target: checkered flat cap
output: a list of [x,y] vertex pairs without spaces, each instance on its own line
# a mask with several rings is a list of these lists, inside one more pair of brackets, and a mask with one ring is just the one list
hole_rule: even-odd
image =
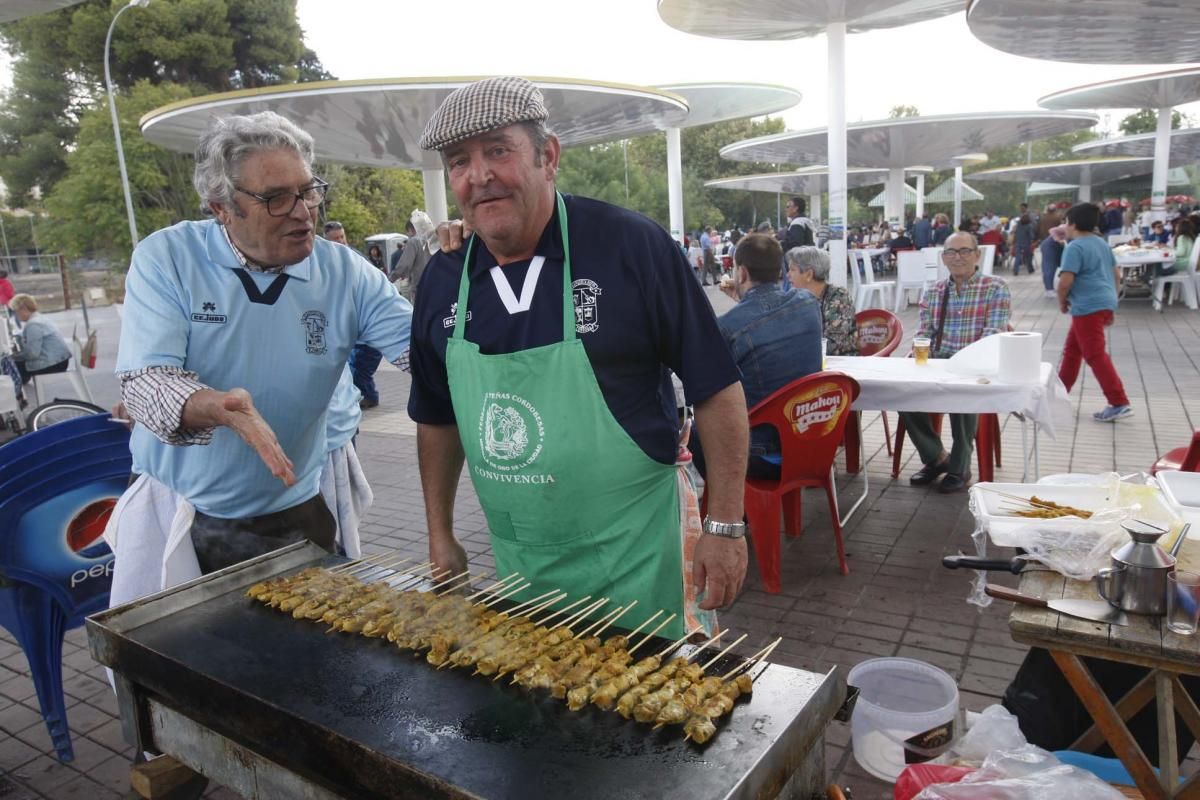
[[456,90],[447,97],[427,124],[419,143],[422,149],[440,151],[450,145],[483,133],[525,121],[544,121],[549,117],[542,93],[534,84],[520,77],[505,76],[482,80]]

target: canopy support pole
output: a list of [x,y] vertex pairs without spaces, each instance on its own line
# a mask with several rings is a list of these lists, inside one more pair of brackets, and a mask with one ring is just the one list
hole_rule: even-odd
[[684,238],[684,218],[682,188],[681,146],[681,129],[673,127],[666,129],[669,205],[669,223],[671,236],[682,246]]
[[925,213],[925,174],[919,173],[916,177],[916,201],[915,214],[918,219],[923,217]]
[[1150,221],[1166,221],[1166,206],[1172,111],[1171,106],[1164,106],[1158,110],[1152,179]]
[[1084,165],[1081,169],[1077,198],[1077,201],[1081,203],[1087,202],[1091,202],[1092,196],[1092,188],[1091,169],[1090,165]]
[[963,166],[960,164],[955,166],[954,173],[954,217],[951,223],[951,230],[956,232],[961,224],[963,212],[962,208],[963,200],[962,184]]
[[448,220],[448,208],[444,173],[443,169],[422,169],[425,210],[435,225]]
[[846,78],[845,71],[845,51],[846,23],[834,22],[827,26],[828,98],[828,121],[827,142],[828,160],[829,226],[830,230],[829,251],[831,265],[830,278],[833,285],[845,287],[847,283],[847,255],[845,235],[848,209],[847,184],[847,163],[845,97]]

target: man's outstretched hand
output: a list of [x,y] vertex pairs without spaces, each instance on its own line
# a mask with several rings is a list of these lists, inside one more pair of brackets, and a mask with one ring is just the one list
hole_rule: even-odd
[[289,487],[295,484],[294,465],[284,452],[271,428],[255,408],[251,396],[245,389],[235,388],[222,394],[219,424],[227,426],[235,432],[255,451],[271,473]]

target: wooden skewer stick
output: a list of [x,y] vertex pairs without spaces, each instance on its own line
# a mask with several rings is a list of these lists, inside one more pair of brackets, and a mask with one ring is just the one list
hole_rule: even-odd
[[454,583],[471,574],[469,570],[436,581],[430,588],[432,591],[436,591]]
[[493,593],[510,584],[515,579],[520,577],[518,573],[514,573],[502,579],[496,581],[492,586],[477,592],[468,597],[467,600],[472,600],[484,594]]
[[660,659],[665,658],[668,654],[684,644],[689,637],[701,631],[702,627],[698,627],[684,634],[684,636],[662,650],[658,655]]
[[631,640],[659,616],[665,612],[662,608],[642,623],[639,626],[629,633],[627,638]]
[[472,574],[468,571],[455,578],[449,579],[441,584],[435,594],[440,597],[447,595],[460,590],[470,585],[471,581],[480,576]]
[[518,583],[505,588],[505,590],[488,600],[478,602],[476,605],[482,605],[489,608],[512,595],[523,591],[533,585],[528,582],[518,582]]
[[685,660],[690,661],[702,653],[709,645],[714,644],[730,630],[728,628],[720,631],[708,640],[699,646],[693,653],[688,656]]
[[702,670],[706,670],[709,668],[733,648],[747,638],[748,634],[743,634],[743,635],[723,649],[711,659],[702,666]]
[[[557,611],[537,622],[538,626],[548,626],[550,621],[563,614],[567,613],[581,604],[586,602],[592,598],[590,596],[586,596]],[[564,592],[563,597],[568,596]]]
[[[584,638],[598,635],[598,629],[606,624],[610,617],[621,614],[622,608],[618,607],[612,611],[606,613],[601,618],[582,630],[573,637],[573,640],[580,640]],[[609,598],[605,597],[603,603],[595,604],[590,614],[598,610],[609,602]]]
[[636,599],[623,608],[613,617],[598,629],[593,635],[600,636],[604,630],[608,628],[623,616],[639,602]]
[[527,607],[535,605],[550,597],[556,598],[562,593],[557,589],[553,589],[536,597],[517,605],[503,613],[509,618],[517,615],[523,612]]
[[346,562],[331,568],[328,571],[332,573],[351,571],[360,564],[369,563],[377,559],[385,558],[390,554],[386,553],[379,553]]
[[673,620],[678,615],[673,612],[661,622],[651,631],[647,634],[635,645],[628,650],[630,657],[638,649],[657,634],[660,630]]
[[[605,597],[597,600],[592,603],[580,612],[572,616],[569,621],[570,625],[567,624],[568,621],[564,621],[564,627],[568,627],[581,621],[588,615],[596,612],[609,602],[609,598]],[[589,636],[598,627],[603,624],[614,611],[605,613],[600,619],[594,621],[571,638],[574,640]]]
[[750,670],[759,663],[766,659],[782,640],[780,636],[776,640],[752,656],[745,662],[730,670],[726,675],[722,677],[722,681],[727,681],[741,673]]

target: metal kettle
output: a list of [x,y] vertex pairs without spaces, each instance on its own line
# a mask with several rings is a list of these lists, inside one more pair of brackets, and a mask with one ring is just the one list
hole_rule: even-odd
[[1098,593],[1111,604],[1127,612],[1149,615],[1165,615],[1168,575],[1175,570],[1176,559],[1157,544],[1158,539],[1165,534],[1165,530],[1135,520],[1122,523],[1122,528],[1129,534],[1131,541],[1112,551],[1111,556],[1114,567],[1100,570],[1094,580]]

